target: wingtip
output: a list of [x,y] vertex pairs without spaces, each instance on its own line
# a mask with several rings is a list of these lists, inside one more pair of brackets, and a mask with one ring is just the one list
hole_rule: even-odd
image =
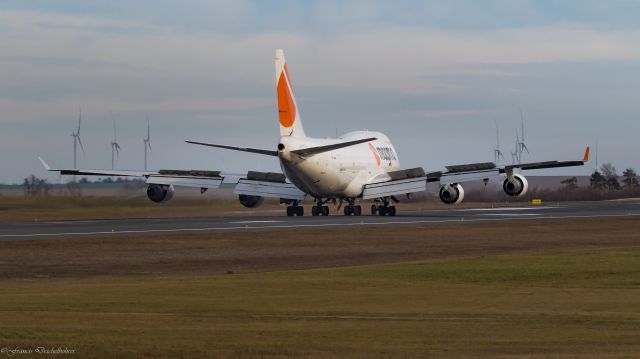
[[38,157],[39,160],[47,171],[50,171],[51,169],[51,167],[44,161],[42,157]]
[[585,152],[584,156],[583,161],[586,162],[589,160],[590,148],[591,147],[587,146]]

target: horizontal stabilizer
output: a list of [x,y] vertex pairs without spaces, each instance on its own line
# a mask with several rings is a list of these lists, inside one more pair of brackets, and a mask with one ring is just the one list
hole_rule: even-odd
[[216,144],[207,143],[192,141],[184,141],[191,144],[206,146],[226,149],[231,150],[246,152],[259,154],[273,156],[278,156],[278,152],[273,150],[257,149],[253,148],[239,147],[231,146]]
[[329,145],[313,147],[296,150],[290,151],[293,153],[305,157],[342,148],[372,141],[377,139],[373,137],[369,138],[357,140],[338,143]]

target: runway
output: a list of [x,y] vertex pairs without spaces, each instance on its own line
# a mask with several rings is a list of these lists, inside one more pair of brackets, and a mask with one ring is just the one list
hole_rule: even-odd
[[493,221],[556,219],[640,216],[640,202],[591,202],[593,203],[532,206],[527,205],[516,207],[494,208],[477,208],[415,211],[400,211],[396,217],[363,216],[359,217],[347,217],[337,214],[326,217],[314,217],[310,216],[296,217],[276,216],[252,217],[231,217],[144,219],[61,221],[8,224],[0,224],[0,240],[20,240],[144,234],[165,234],[240,231],[291,230],[298,228],[332,228],[366,226],[437,225],[455,225]]

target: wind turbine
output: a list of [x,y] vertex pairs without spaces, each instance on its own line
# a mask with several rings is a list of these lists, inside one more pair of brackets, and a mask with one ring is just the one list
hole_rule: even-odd
[[494,148],[494,162],[497,166],[501,156],[504,160],[504,156],[500,149],[499,134],[499,132],[497,122],[493,121],[495,122],[496,130],[496,140],[497,140],[496,144],[496,148]]
[[520,144],[520,140],[517,128],[515,131],[516,137],[515,148],[515,152],[511,152],[512,160],[512,164],[519,164],[520,162],[520,152],[519,148]]
[[150,123],[148,117],[147,119],[147,137],[143,139],[144,147],[144,169],[146,172],[147,168],[147,162],[148,154],[147,150],[152,151],[150,139]]
[[79,114],[77,131],[76,132],[72,132],[71,136],[73,137],[74,145],[74,150],[73,161],[74,169],[77,169],[77,145],[79,144],[81,149],[84,155],[85,151],[80,137],[81,123],[82,115],[81,108],[79,108]]
[[116,157],[120,156],[119,155],[119,151],[121,148],[117,141],[116,122],[112,115],[113,122],[114,134],[114,139],[111,143],[112,161],[112,170],[116,169],[115,168],[115,163]]
[[524,118],[522,109],[520,109],[521,121],[521,139],[519,140],[518,147],[518,152],[519,152],[518,156],[519,164],[522,159],[522,155],[525,150],[530,156],[530,153],[524,141],[525,140],[524,129]]

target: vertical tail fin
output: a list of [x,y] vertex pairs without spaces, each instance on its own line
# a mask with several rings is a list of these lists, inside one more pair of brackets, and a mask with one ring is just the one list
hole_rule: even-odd
[[301,121],[298,107],[296,103],[291,84],[291,80],[286,63],[283,50],[277,48],[276,53],[275,61],[277,92],[277,102],[279,114],[280,132],[280,136],[305,137],[305,135]]

